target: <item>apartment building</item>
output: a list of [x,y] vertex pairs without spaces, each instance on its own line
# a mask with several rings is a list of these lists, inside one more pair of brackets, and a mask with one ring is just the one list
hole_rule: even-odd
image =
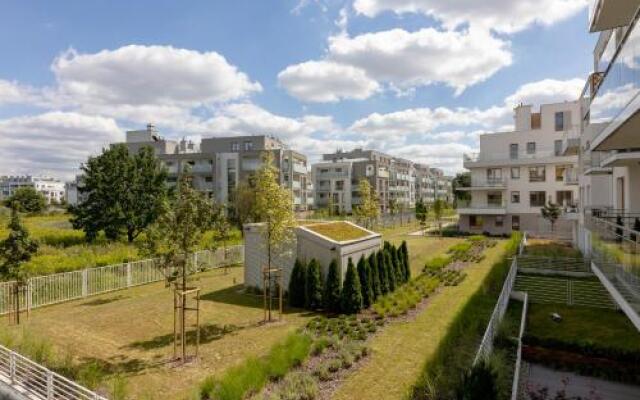
[[579,248],[592,259],[592,269],[606,287],[621,309],[640,331],[640,250],[640,134],[640,79],[638,57],[640,53],[640,0],[621,1],[607,0],[596,0],[591,3],[589,27],[590,32],[599,35],[593,53],[593,73],[589,76],[581,97],[585,105],[582,115],[582,134],[579,141],[581,209],[575,241]]
[[520,105],[514,109],[515,131],[480,135],[480,152],[475,154],[464,154],[464,166],[471,172],[471,187],[457,189],[470,191],[471,201],[458,204],[460,230],[471,232],[489,232],[493,234],[504,234],[516,230],[543,233],[551,231],[550,223],[541,217],[540,209],[549,201],[563,208],[563,215],[555,225],[556,232],[570,236],[574,228],[573,220],[577,220],[578,180],[577,171],[578,159],[574,139],[579,137],[581,121],[581,101],[541,105],[539,112],[534,112],[531,105]]
[[332,206],[335,212],[351,213],[354,207],[360,203],[358,188],[360,180],[367,179],[378,195],[382,212],[390,212],[390,205],[400,208],[409,209],[414,207],[416,200],[421,199],[428,203],[433,203],[437,197],[450,202],[452,198],[451,185],[451,178],[445,177],[443,171],[436,168],[430,168],[426,165],[415,163],[409,160],[396,157],[373,150],[354,149],[348,152],[340,151],[323,155],[323,161],[312,165],[315,194],[315,203],[317,207],[322,208]]
[[41,177],[26,175],[28,176],[0,176],[0,200],[3,200],[13,195],[16,190],[23,187],[32,187],[44,196],[48,204],[55,203],[60,203],[65,197],[65,184],[61,181],[57,179],[49,177]]
[[253,176],[262,163],[262,155],[266,150],[273,153],[275,166],[280,170],[279,180],[281,184],[291,190],[294,210],[302,212],[309,209],[313,206],[312,184],[308,170],[306,156],[289,148],[276,137],[265,135],[203,138],[199,145],[184,139],[179,141],[167,140],[161,137],[153,125],[149,124],[145,130],[128,131],[126,144],[130,152],[136,152],[144,146],[152,146],[156,155],[167,168],[169,175],[168,179],[169,183],[177,182],[179,175],[188,170],[192,177],[195,187],[220,203],[225,204],[232,200],[233,191],[243,182],[250,183]]

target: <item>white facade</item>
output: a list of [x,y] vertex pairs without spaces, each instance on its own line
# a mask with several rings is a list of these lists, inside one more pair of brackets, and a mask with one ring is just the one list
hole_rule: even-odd
[[578,158],[565,144],[566,140],[579,136],[580,128],[581,102],[576,101],[542,105],[539,112],[532,112],[532,106],[520,106],[515,109],[515,131],[480,135],[480,153],[464,155],[464,166],[471,172],[471,187],[458,189],[470,191],[471,200],[467,203],[459,202],[460,228],[465,231],[484,232],[502,234],[517,230],[542,233],[551,230],[550,224],[541,217],[540,210],[544,204],[550,202],[559,205],[564,211],[564,217],[556,223],[556,230],[571,235],[579,195],[577,166]]
[[21,176],[2,176],[0,179],[0,200],[3,200],[13,195],[13,194],[18,188],[25,187],[32,187],[44,196],[48,204],[55,203],[60,203],[65,197],[65,184],[61,181],[57,179],[49,177]]

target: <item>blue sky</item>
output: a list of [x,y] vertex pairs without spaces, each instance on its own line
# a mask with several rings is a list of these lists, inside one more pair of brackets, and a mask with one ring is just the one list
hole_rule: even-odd
[[0,174],[41,173],[70,178],[83,160],[110,142],[124,139],[124,131],[153,121],[167,137],[194,137],[267,133],[277,135],[313,159],[336,148],[371,147],[443,168],[451,174],[461,168],[461,153],[475,149],[478,133],[509,129],[512,104],[575,100],[589,71],[595,37],[587,33],[586,0],[417,0],[141,1],[6,1],[0,4],[0,122]]

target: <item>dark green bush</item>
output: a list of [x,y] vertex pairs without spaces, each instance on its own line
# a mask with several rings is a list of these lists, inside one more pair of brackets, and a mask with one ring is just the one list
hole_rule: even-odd
[[363,306],[362,290],[358,274],[353,264],[353,261],[349,258],[343,289],[341,295],[341,308],[343,312],[351,314],[359,312]]
[[305,290],[306,291],[305,298],[305,305],[307,309],[314,310],[320,308],[322,305],[322,281],[320,265],[316,259],[312,259],[307,268]]
[[339,273],[337,261],[335,259],[331,261],[324,290],[323,301],[325,310],[329,312],[334,312],[336,313],[340,311],[341,281],[340,272]]
[[306,283],[306,266],[298,259],[296,259],[293,270],[292,270],[289,284],[288,293],[289,305],[293,307],[297,307],[301,308],[305,306],[306,300],[306,293],[305,289]]

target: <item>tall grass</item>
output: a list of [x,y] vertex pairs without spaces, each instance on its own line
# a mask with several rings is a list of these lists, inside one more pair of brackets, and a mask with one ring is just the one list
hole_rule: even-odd
[[521,238],[521,234],[515,232],[509,240],[500,260],[494,264],[479,288],[469,298],[465,305],[455,318],[432,358],[426,361],[422,374],[411,390],[410,398],[435,400],[455,397],[455,389],[461,385],[461,378],[466,370],[470,367],[510,266],[510,257],[516,254]]
[[201,399],[224,400],[241,400],[250,393],[256,393],[270,380],[281,379],[288,371],[302,363],[309,356],[312,340],[308,335],[296,332],[291,334],[283,341],[273,346],[268,354],[261,358],[252,357],[247,359],[241,364],[228,370],[219,378],[209,377],[201,384],[200,395]]

